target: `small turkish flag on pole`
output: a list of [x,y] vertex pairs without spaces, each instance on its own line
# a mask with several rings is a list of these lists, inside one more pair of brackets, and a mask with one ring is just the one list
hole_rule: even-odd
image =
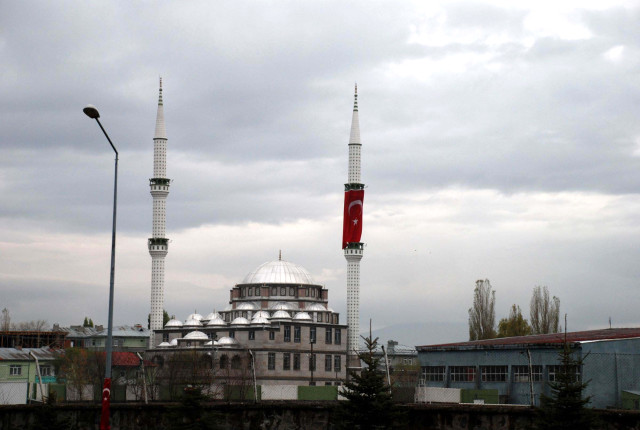
[[100,430],[111,430],[110,421],[110,407],[111,385],[111,378],[105,378],[102,393],[102,408],[101,415]]
[[350,190],[345,192],[343,229],[342,250],[346,247],[348,243],[355,243],[360,242],[362,232],[363,216],[363,210],[364,190]]

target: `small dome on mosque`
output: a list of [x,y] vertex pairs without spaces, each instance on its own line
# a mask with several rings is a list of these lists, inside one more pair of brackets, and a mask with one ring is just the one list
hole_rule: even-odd
[[200,321],[203,319],[202,315],[201,315],[197,313],[192,313],[194,314],[190,314],[187,318],[187,320],[194,319]]
[[236,339],[229,337],[222,337],[217,341],[217,345],[220,346],[233,346],[238,345],[238,341]]
[[180,321],[176,319],[171,319],[166,323],[165,327],[182,327],[183,325],[184,324]]
[[271,318],[272,320],[279,319],[291,319],[291,317],[289,313],[283,310],[278,310],[273,314]]
[[202,326],[202,323],[198,320],[191,318],[184,323],[184,327],[195,327]]
[[251,272],[243,279],[242,284],[314,284],[311,274],[303,267],[293,263],[281,260],[264,263]]
[[242,317],[236,317],[231,323],[232,327],[234,325],[248,325],[249,323],[249,322],[246,318]]
[[186,335],[185,335],[183,339],[196,340],[200,340],[209,339],[207,335],[200,331],[197,330],[190,332]]
[[255,313],[254,312],[252,319],[261,318],[270,318],[270,316],[269,312],[261,310]]
[[311,316],[306,312],[299,312],[292,318],[295,320],[312,320]]
[[214,340],[207,342],[203,345],[208,346],[217,346],[218,344],[218,342]]
[[220,318],[220,314],[219,313],[214,311],[214,312],[209,313],[204,319],[209,321],[218,318]]
[[316,303],[310,304],[312,305],[307,306],[305,310],[308,311],[327,311],[327,309],[322,304]]
[[237,306],[237,310],[255,310],[259,308],[255,303],[247,302],[243,302]]
[[276,303],[272,303],[269,307],[269,309],[274,310],[296,310],[297,308],[298,307],[293,304],[288,302],[274,302]]
[[226,322],[220,318],[220,316],[217,317],[209,320],[206,325],[209,326],[225,326],[226,324]]
[[263,325],[270,324],[268,319],[264,317],[259,317],[255,318],[254,316],[251,321],[251,325]]
[[177,339],[174,339],[170,341],[169,344],[171,346],[177,346],[178,342],[177,343]]
[[163,342],[159,344],[158,347],[161,348],[169,347],[171,345],[167,342]]

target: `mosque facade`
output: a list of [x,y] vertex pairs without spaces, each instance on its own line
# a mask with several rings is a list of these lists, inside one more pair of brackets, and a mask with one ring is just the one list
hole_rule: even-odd
[[315,283],[310,273],[303,266],[280,259],[264,263],[251,272],[230,290],[230,302],[223,310],[214,311],[204,316],[194,312],[183,321],[173,318],[161,329],[154,331],[153,356],[165,356],[170,353],[197,351],[212,358],[210,366],[223,373],[232,368],[237,363],[237,369],[247,367],[255,370],[255,378],[258,385],[280,384],[299,385],[338,385],[346,378],[347,352],[347,326],[340,323],[340,315],[332,310],[328,301],[328,290],[323,286]]

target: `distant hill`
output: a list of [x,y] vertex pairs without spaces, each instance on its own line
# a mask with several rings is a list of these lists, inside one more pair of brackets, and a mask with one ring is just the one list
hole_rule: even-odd
[[[385,346],[388,340],[395,340],[401,345],[410,346],[425,345],[445,343],[449,343],[468,340],[468,330],[467,321],[459,323],[444,322],[420,323],[408,323],[392,325],[372,331],[373,337],[378,337],[381,344]],[[368,336],[369,332],[363,332],[362,336]]]

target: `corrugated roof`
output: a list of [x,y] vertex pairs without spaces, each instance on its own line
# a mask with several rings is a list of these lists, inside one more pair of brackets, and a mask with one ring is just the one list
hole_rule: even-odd
[[[562,344],[565,339],[565,333],[556,333],[554,334],[548,334],[512,337],[483,340],[420,346],[415,347],[420,351],[422,350],[441,349],[476,349],[522,345],[549,345]],[[574,343],[600,341],[640,337],[640,328],[614,328],[610,329],[606,329],[572,332],[567,333],[566,338],[568,343]]]
[[31,352],[40,360],[52,360],[58,358],[61,351],[47,347],[43,347],[41,348],[24,348],[20,349],[16,348],[0,348],[0,360],[7,360],[11,361],[22,360],[29,360],[33,361],[33,357],[28,354]]

